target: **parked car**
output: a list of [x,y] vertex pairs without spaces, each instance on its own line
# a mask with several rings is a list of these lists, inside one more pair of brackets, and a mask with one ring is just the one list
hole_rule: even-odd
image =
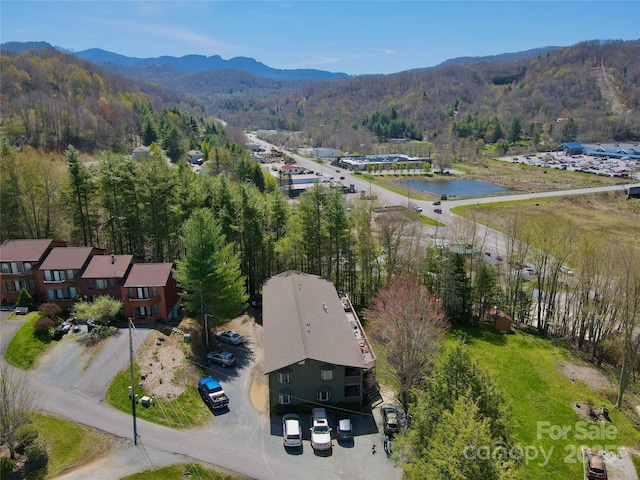
[[325,408],[313,408],[311,412],[311,444],[314,450],[330,450],[332,446],[331,437],[331,429],[329,426]]
[[442,214],[442,210],[440,208],[436,208],[435,210],[434,208],[434,212],[438,214]]
[[345,177],[343,176],[338,177],[341,179],[339,180],[345,180]]
[[240,334],[232,330],[221,331],[216,333],[216,337],[219,341],[233,345],[237,345],[243,343],[244,339]]
[[198,384],[198,390],[205,403],[211,408],[215,409],[227,407],[229,402],[229,400],[219,382],[209,377],[205,377],[200,380]]
[[235,355],[232,353],[224,351],[213,351],[208,354],[206,358],[209,363],[216,363],[222,365],[223,367],[227,367],[234,364],[236,361]]
[[603,456],[601,452],[585,448],[583,450],[585,462],[586,477],[590,480],[607,480],[607,474]]
[[353,440],[353,429],[351,419],[347,418],[343,418],[338,421],[338,426],[336,435],[338,442],[349,442]]
[[59,341],[64,336],[64,332],[58,327],[52,333],[51,331],[50,337],[52,340]]
[[19,306],[15,308],[15,314],[18,315],[26,315],[30,312],[29,311],[28,307],[24,306]]
[[400,418],[398,410],[396,406],[392,404],[388,403],[381,404],[381,408],[383,419],[383,429],[385,434],[392,434],[400,432]]
[[282,420],[283,432],[283,443],[285,447],[298,447],[302,446],[302,433],[300,425],[300,420],[297,414],[290,413],[284,415]]
[[438,206],[436,205],[441,205],[441,201],[435,201],[434,200],[433,205]]
[[419,205],[414,205],[414,207],[413,207],[416,212],[421,213],[423,210],[421,206]]

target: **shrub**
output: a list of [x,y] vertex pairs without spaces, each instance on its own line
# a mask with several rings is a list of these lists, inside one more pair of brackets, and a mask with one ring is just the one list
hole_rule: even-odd
[[19,295],[16,305],[18,307],[27,307],[31,308],[33,305],[33,299],[32,297],[26,289],[22,288]]
[[45,447],[43,443],[38,439],[37,439],[25,447],[25,453],[29,459],[35,463],[38,463],[46,460],[47,456],[47,452]]
[[55,325],[52,319],[48,317],[40,317],[33,325],[34,330],[36,333],[43,334],[48,333],[50,329]]
[[23,451],[38,438],[38,432],[35,426],[31,424],[26,424],[19,427],[16,431],[15,436],[15,440],[16,450]]
[[44,316],[51,317],[58,317],[62,310],[60,306],[52,302],[48,302],[41,305],[38,309]]
[[0,478],[8,478],[9,476],[13,471],[14,466],[14,462],[11,458],[7,457],[0,457]]

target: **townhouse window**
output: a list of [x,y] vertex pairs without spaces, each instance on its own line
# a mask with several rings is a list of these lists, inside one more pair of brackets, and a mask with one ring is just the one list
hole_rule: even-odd
[[321,368],[321,379],[324,380],[333,380],[335,375],[335,367],[332,365],[323,365]]
[[331,391],[328,387],[323,387],[317,390],[317,400],[323,402],[329,401],[331,397]]
[[290,383],[292,378],[291,371],[290,369],[286,369],[279,371],[277,374],[277,379],[278,383],[283,384],[285,385]]
[[25,272],[27,273],[31,273],[32,269],[31,263],[27,262],[24,263]]
[[93,279],[87,279],[88,288],[91,289],[95,288],[94,287]]
[[348,385],[344,387],[344,396],[347,397],[359,397],[360,395],[361,389],[360,385]]
[[115,288],[115,280],[116,279],[112,278],[107,279],[109,280],[109,287],[111,288]]
[[14,282],[10,281],[5,281],[6,289],[9,292],[11,292],[15,291],[15,286]]
[[44,274],[45,281],[52,281],[52,275],[50,270],[46,270],[45,269]]
[[31,278],[29,278],[28,281],[29,289],[32,290],[36,288],[35,279]]
[[153,310],[153,314],[158,315],[159,313],[159,308],[158,304],[153,304],[152,306]]
[[9,264],[4,262],[1,264],[2,268],[2,273],[6,274],[10,273],[10,271]]
[[133,310],[133,312],[135,316],[139,316],[140,314],[140,308],[138,307],[134,307]]
[[128,297],[132,299],[136,298],[135,297],[135,289],[133,287],[129,287],[128,290]]
[[96,288],[100,290],[103,290],[107,288],[107,284],[105,279],[97,279],[95,283],[96,284]]
[[283,390],[278,393],[278,403],[282,405],[286,405],[291,404],[292,400],[292,395],[290,391],[288,390]]
[[11,266],[12,273],[16,274],[17,273],[23,273],[23,267],[21,262],[13,262],[12,261]]
[[70,269],[66,271],[67,275],[67,279],[69,280],[73,280],[74,278],[74,271]]
[[137,287],[137,297],[135,298],[142,299],[148,299],[149,297],[149,288],[147,287]]
[[26,280],[21,280],[20,283],[20,288],[24,288],[25,289],[27,288],[27,284]]
[[152,286],[152,296],[154,296],[154,297],[158,295],[157,288],[155,285],[153,288]]

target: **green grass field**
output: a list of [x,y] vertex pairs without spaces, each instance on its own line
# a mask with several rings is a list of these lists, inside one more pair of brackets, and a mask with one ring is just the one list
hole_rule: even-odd
[[76,423],[58,418],[54,416],[37,413],[32,413],[33,424],[39,433],[39,437],[44,440],[49,455],[48,472],[48,478],[56,476],[62,469],[67,469],[77,463],[85,462],[87,458],[93,459],[108,451],[112,443],[111,438],[107,435]]
[[[30,312],[26,317],[26,323],[19,329],[11,340],[5,353],[5,360],[12,366],[23,369],[28,369],[32,367],[40,356],[50,347],[51,340],[48,334],[35,334],[33,327],[34,323],[40,318],[40,312]],[[17,317],[21,319],[25,317]]]
[[[178,464],[152,470],[148,470],[125,477],[120,480],[178,480],[186,478],[209,480],[237,480],[245,478],[236,474],[230,474],[204,467],[197,464]],[[184,474],[188,471],[188,475]]]
[[[482,365],[490,371],[512,404],[515,434],[518,442],[529,454],[530,460],[525,462],[518,477],[522,479],[581,479],[582,470],[580,445],[615,451],[618,446],[631,446],[637,448],[640,440],[640,433],[626,415],[613,409],[612,403],[599,393],[592,390],[580,381],[573,383],[557,371],[558,363],[583,364],[558,342],[530,334],[502,335],[486,329],[452,330],[451,335],[464,331],[471,355],[480,360]],[[573,411],[572,404],[578,401],[589,402],[598,407],[608,406],[613,427],[609,425],[606,430],[597,424],[584,421]]]
[[[173,428],[184,429],[194,428],[201,425],[211,418],[211,413],[202,400],[195,386],[187,385],[185,392],[171,402],[157,397],[153,405],[146,407],[138,403],[136,407],[136,417]],[[130,378],[130,370],[126,369],[118,373],[111,383],[106,394],[106,401],[115,408],[130,414],[132,410],[132,403],[128,393],[128,388],[131,383]],[[150,394],[140,387],[136,387],[136,395],[140,397]],[[139,372],[137,366],[134,371],[135,378],[139,380]]]

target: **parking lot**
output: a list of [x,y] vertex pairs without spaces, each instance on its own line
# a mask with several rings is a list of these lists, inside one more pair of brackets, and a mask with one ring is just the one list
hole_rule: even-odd
[[[540,167],[587,173],[624,179],[640,180],[640,160],[638,156],[640,149],[637,144],[598,144],[586,146],[586,153],[573,155],[560,151],[512,156],[497,158],[501,161]],[[627,152],[609,156],[605,155],[607,151],[616,152]]]

